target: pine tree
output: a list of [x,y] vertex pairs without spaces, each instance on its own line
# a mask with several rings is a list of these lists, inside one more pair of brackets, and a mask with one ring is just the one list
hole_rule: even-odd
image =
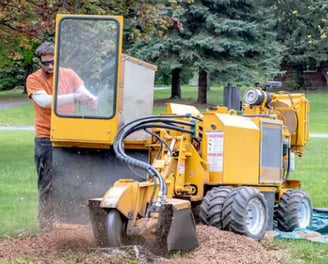
[[142,44],[134,46],[134,51],[141,57],[150,59],[160,66],[171,70],[189,68],[199,73],[198,90],[198,103],[206,103],[206,97],[209,75],[213,81],[229,82],[246,81],[254,82],[261,78],[266,80],[279,71],[281,46],[276,40],[274,29],[276,21],[271,9],[264,5],[265,1],[259,0],[194,0],[192,4],[186,4],[181,12],[175,14],[175,21],[184,27],[174,27],[169,30],[166,41],[159,39],[149,45]]
[[207,76],[210,72],[211,79],[228,82],[245,81],[254,81],[258,73],[263,74],[263,78],[268,78],[279,69],[281,46],[275,40],[276,36],[273,30],[275,23],[273,16],[269,9],[265,7],[262,1],[234,0],[197,0],[194,4],[187,7],[181,17],[185,30],[180,35],[183,43],[181,49],[180,56],[181,60],[188,64],[199,72],[199,90],[198,103],[206,103],[206,93],[207,89],[206,84]]

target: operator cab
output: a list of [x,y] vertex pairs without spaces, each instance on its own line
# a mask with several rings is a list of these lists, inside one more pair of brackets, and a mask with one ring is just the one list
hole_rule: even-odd
[[[121,53],[123,20],[122,16],[101,16],[57,15],[55,49],[54,91],[52,117],[51,139],[54,146],[73,147],[110,148],[118,128],[129,121],[152,114],[154,82],[156,66],[150,64]],[[73,95],[86,93],[91,100],[73,100]]]

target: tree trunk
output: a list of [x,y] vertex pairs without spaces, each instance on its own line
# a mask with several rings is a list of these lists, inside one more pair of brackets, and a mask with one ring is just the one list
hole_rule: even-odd
[[181,93],[180,76],[181,70],[180,68],[176,68],[172,70],[171,88],[171,99],[181,99]]
[[201,69],[199,70],[198,85],[198,96],[197,103],[204,104],[208,103],[207,102],[207,73],[205,70]]
[[327,89],[328,87],[328,73],[327,75],[328,69],[328,63],[326,62],[321,62],[320,69],[320,71],[323,75],[325,79],[325,84],[326,84],[324,88]]

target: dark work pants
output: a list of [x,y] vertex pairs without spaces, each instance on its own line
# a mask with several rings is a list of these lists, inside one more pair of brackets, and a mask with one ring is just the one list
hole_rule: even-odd
[[38,176],[38,182],[39,204],[39,210],[38,215],[40,227],[42,231],[46,231],[52,228],[53,220],[53,205],[51,199],[51,192],[50,192],[52,184],[52,156],[53,154],[51,142],[49,138],[37,138],[36,136],[35,141],[34,158],[37,172]]

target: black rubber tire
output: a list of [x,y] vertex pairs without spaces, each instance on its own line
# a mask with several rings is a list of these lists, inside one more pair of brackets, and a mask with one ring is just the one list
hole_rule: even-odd
[[215,226],[216,227],[220,229],[222,229],[222,211],[223,205],[228,195],[229,195],[233,188],[229,186],[222,186],[218,187],[215,187],[208,191],[203,199],[203,200],[200,206],[200,210],[199,215],[201,222],[207,225]]
[[106,222],[106,224],[107,246],[112,247],[116,247],[123,246],[125,245],[126,237],[126,230],[127,222],[118,210],[113,209],[108,212]]
[[230,193],[225,202],[223,206],[222,213],[222,225],[223,229],[247,236],[257,240],[262,239],[267,229],[268,219],[268,212],[267,203],[265,199],[263,194],[258,190],[252,187],[243,186],[236,188]]
[[296,228],[304,228],[311,225],[312,219],[312,215],[313,209],[311,201],[308,195],[304,191],[300,190],[289,190],[283,194],[277,207],[274,215],[274,219],[277,223],[277,226],[279,230],[287,232],[293,231]]

